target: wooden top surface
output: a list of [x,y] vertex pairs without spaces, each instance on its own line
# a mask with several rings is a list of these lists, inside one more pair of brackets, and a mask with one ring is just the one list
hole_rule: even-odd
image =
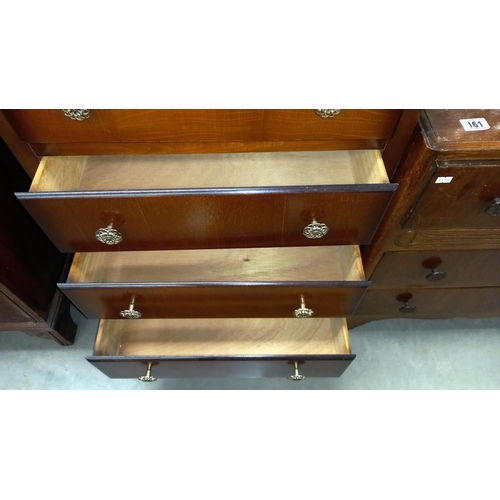
[[[437,151],[470,150],[500,150],[500,109],[433,109],[423,111],[420,123],[424,133],[425,140],[430,148]],[[472,121],[480,118],[484,119],[490,128],[484,128],[479,125],[473,130],[465,130],[460,120]]]

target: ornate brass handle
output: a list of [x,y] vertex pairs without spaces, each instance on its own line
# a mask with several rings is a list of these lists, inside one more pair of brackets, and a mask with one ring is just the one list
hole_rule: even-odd
[[308,318],[313,316],[314,312],[310,309],[306,307],[304,297],[302,294],[300,297],[301,301],[301,305],[299,309],[294,310],[294,316],[298,318]]
[[73,120],[80,121],[86,120],[90,117],[91,111],[90,109],[62,109],[61,111],[64,115],[65,116]]
[[410,293],[404,293],[397,296],[396,300],[400,302],[403,302],[403,306],[399,308],[399,311],[403,313],[412,313],[416,311],[417,307],[409,303],[409,301],[414,296]]
[[123,318],[128,319],[140,319],[143,315],[138,311],[134,309],[135,299],[135,297],[133,296],[129,305],[129,308],[125,310],[120,311],[120,314]]
[[495,197],[491,205],[486,209],[486,213],[490,216],[500,216],[500,197]]
[[141,376],[138,378],[140,381],[147,382],[153,382],[157,380],[158,379],[152,376],[151,375],[152,367],[152,363],[150,362],[148,363],[147,372],[145,376]]
[[329,230],[328,226],[322,223],[318,223],[314,218],[311,223],[304,228],[303,233],[304,236],[310,239],[317,239],[321,238],[327,234]]
[[96,239],[102,243],[109,245],[114,245],[120,243],[123,239],[121,233],[114,229],[112,223],[106,227],[98,229],[95,234]]
[[299,373],[299,363],[296,361],[294,361],[294,374],[288,377],[290,380],[299,381],[305,380],[306,377],[303,375]]
[[341,110],[339,109],[317,109],[313,111],[320,117],[324,119],[327,118],[332,118],[340,114]]

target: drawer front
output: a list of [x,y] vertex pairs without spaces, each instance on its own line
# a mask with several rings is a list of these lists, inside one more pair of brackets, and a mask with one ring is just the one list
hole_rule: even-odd
[[353,354],[326,356],[266,356],[262,357],[254,356],[197,358],[165,357],[150,358],[146,357],[87,357],[88,361],[110,378],[138,378],[146,375],[148,363],[152,363],[151,377],[160,378],[197,378],[220,377],[247,378],[279,378],[286,379],[295,374],[294,361],[298,362],[299,374],[309,378],[324,377],[322,378],[340,377],[355,358]]
[[427,317],[463,316],[500,315],[500,287],[490,287],[486,288],[471,288],[430,290],[405,288],[386,290],[368,290],[358,308],[355,316],[378,316],[408,318],[421,315]]
[[23,140],[32,143],[170,142],[218,141],[326,140],[345,139],[387,139],[391,137],[403,110],[341,110],[340,114],[331,118],[322,118],[312,110],[92,110],[88,118],[80,121],[66,117],[60,110],[4,110],[5,115]]
[[[450,162],[440,163],[405,225],[405,229],[421,228],[434,229],[500,229],[500,162]],[[449,182],[441,182],[444,178],[448,178]]]
[[[107,192],[81,192],[16,193],[24,206],[60,250],[67,253],[88,251],[219,248],[368,244],[371,240],[395,188],[394,183],[373,186],[333,186],[312,188],[252,189],[237,191],[225,189],[191,193],[171,191],[118,192],[111,195]],[[122,241],[113,246],[96,241],[95,232],[111,224],[122,235]],[[328,227],[328,234],[318,239],[305,238],[303,230],[315,220]]]
[[[357,282],[315,283],[305,282],[292,285],[288,283],[219,283],[115,284],[84,285],[80,284],[60,284],[59,287],[87,318],[100,318],[119,319],[123,317],[120,312],[128,309],[134,297],[134,311],[138,311],[143,319],[150,318],[293,318],[295,310],[301,309],[301,296],[303,296],[306,308],[312,310],[314,317],[344,317],[352,315],[370,283],[361,281]],[[296,321],[308,321],[301,318]]]
[[415,252],[406,251],[402,252],[389,252],[385,253],[371,277],[372,288],[421,287],[443,288],[456,287],[477,287],[500,286],[500,250],[480,250],[446,251],[432,250]]
[[309,139],[313,140],[350,139],[387,139],[391,137],[401,115],[401,110],[340,110],[339,114],[333,117],[323,118],[313,110],[265,110],[264,134],[266,140],[286,140]]
[[113,378],[128,378],[145,376],[150,362],[151,376],[171,378],[182,377],[277,377],[284,378],[294,374],[296,369],[307,377],[339,377],[355,357],[351,354],[349,338],[345,319],[328,319],[312,318],[308,320],[265,318],[247,319],[188,319],[176,320],[140,319],[134,322],[123,320],[102,320],[99,324],[93,356],[87,359],[107,375]]

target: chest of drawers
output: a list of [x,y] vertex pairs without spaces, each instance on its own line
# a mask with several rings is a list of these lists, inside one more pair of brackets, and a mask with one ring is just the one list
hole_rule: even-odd
[[[110,377],[214,376],[231,375],[248,377],[275,376],[339,376],[352,360],[345,317],[353,313],[367,288],[358,245],[369,244],[397,185],[389,181],[417,113],[398,110],[351,110],[326,119],[312,110],[207,110],[197,112],[157,110],[96,110],[81,121],[68,119],[58,110],[9,110],[5,114],[24,140],[43,156],[29,192],[17,194],[22,203],[62,252],[76,252],[68,281],[59,287],[86,316],[101,319],[91,362]],[[390,160],[389,168],[383,163],[386,152]]]
[[[375,239],[363,251],[364,266],[372,284],[353,317],[349,321],[351,327],[374,319],[400,317],[431,318],[500,316],[500,209],[500,110],[428,110],[423,112],[419,123],[396,178],[400,188],[391,203]],[[490,129],[466,131],[459,119],[484,118]]]

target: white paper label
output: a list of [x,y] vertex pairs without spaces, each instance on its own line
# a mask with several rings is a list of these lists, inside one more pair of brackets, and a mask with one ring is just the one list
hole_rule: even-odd
[[437,177],[435,183],[451,183],[453,176],[448,176],[450,177]]
[[461,119],[459,120],[461,124],[465,131],[477,131],[486,130],[490,128],[490,127],[485,118],[472,118],[468,119]]

